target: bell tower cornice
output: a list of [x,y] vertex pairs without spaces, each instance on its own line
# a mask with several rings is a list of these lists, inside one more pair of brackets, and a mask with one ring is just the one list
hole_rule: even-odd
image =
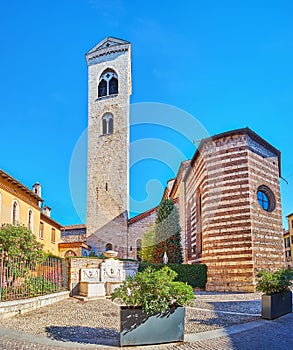
[[86,54],[86,58],[87,64],[88,65],[94,64],[96,59],[99,57],[109,55],[115,53],[127,51],[129,50],[131,46],[130,42],[120,39],[112,37],[107,37],[96,45]]

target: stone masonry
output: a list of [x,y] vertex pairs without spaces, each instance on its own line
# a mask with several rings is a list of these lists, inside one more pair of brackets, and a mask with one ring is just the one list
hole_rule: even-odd
[[[95,248],[98,254],[104,251],[107,244],[114,250],[118,250],[120,259],[126,257],[128,209],[128,195],[129,131],[129,100],[131,93],[131,45],[126,41],[114,38],[106,38],[87,53],[86,57],[88,68],[88,179],[87,202],[87,243]],[[103,73],[108,71],[113,72],[118,76],[118,93],[99,97],[98,92],[99,82]],[[107,113],[111,113],[113,117],[113,133],[103,133],[102,117]]]
[[[274,270],[284,266],[284,251],[282,233],[282,219],[279,178],[280,174],[280,152],[250,129],[246,128],[230,131],[202,140],[192,159],[182,163],[175,179],[169,181],[163,197],[173,199],[179,210],[185,263],[205,263],[208,267],[208,278],[207,289],[221,291],[243,291],[250,292],[255,290],[257,273],[262,269]],[[88,69],[88,176],[86,241],[98,254],[108,249],[118,250],[120,258],[137,258],[144,234],[154,226],[156,215],[156,207],[128,220],[129,174],[129,106],[131,91],[131,44],[126,41],[110,37],[105,39],[86,54]],[[118,91],[100,96],[100,83],[106,73],[117,78]],[[104,116],[112,116],[113,122],[109,130],[105,133]]]

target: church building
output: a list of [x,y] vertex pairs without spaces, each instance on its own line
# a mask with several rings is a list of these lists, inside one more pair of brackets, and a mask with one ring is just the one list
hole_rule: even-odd
[[[230,131],[202,140],[191,160],[186,160],[181,164],[176,178],[169,181],[163,197],[173,199],[179,209],[182,232],[182,241],[185,263],[205,263],[208,267],[207,290],[244,291],[254,291],[257,272],[265,268],[276,269],[284,266],[284,252],[279,178],[280,174],[280,152],[254,132],[248,128]],[[86,243],[94,249],[98,254],[110,249],[117,250],[120,258],[136,258],[142,243],[143,236],[154,224],[156,216],[156,207],[133,218],[128,219],[129,177],[129,121],[130,97],[132,89],[131,68],[131,44],[125,40],[109,37],[99,43],[86,54],[88,69],[88,176],[87,201]]]

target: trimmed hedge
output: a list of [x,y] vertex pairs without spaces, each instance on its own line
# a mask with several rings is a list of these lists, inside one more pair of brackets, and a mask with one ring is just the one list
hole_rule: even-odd
[[[194,288],[198,288],[205,289],[205,285],[207,281],[207,266],[204,264],[179,264],[171,263],[166,265],[179,274],[178,275],[175,281],[185,282],[190,285]],[[138,272],[142,272],[144,270],[148,267],[151,267],[155,269],[161,269],[166,264],[154,264],[143,262],[139,262]]]

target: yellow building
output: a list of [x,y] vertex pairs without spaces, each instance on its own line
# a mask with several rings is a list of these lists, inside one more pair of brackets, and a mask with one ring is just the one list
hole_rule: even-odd
[[43,207],[44,200],[41,197],[41,186],[39,183],[35,183],[31,190],[14,178],[2,170],[0,168],[0,225],[4,224],[23,225],[27,226],[34,234],[39,242],[43,244],[43,248],[45,252],[49,252],[55,255],[59,255],[58,250],[58,244],[61,240],[61,228],[62,226],[50,217],[50,213],[51,209],[48,207]]
[[290,268],[291,266],[292,268],[292,257],[291,248],[292,244],[290,238],[289,230],[284,230],[283,233],[284,243],[285,251],[285,255],[286,267]]
[[[287,255],[290,255],[290,262],[292,263],[290,265],[292,268],[293,264],[293,228],[293,213],[292,213],[287,216],[288,222],[288,229],[287,242],[285,243],[285,247],[286,247],[286,243],[288,247],[289,244],[290,246],[290,253],[288,252],[286,256],[287,258]],[[286,248],[284,249],[287,250],[289,249],[287,248]],[[288,260],[289,260],[289,259],[285,259]]]

